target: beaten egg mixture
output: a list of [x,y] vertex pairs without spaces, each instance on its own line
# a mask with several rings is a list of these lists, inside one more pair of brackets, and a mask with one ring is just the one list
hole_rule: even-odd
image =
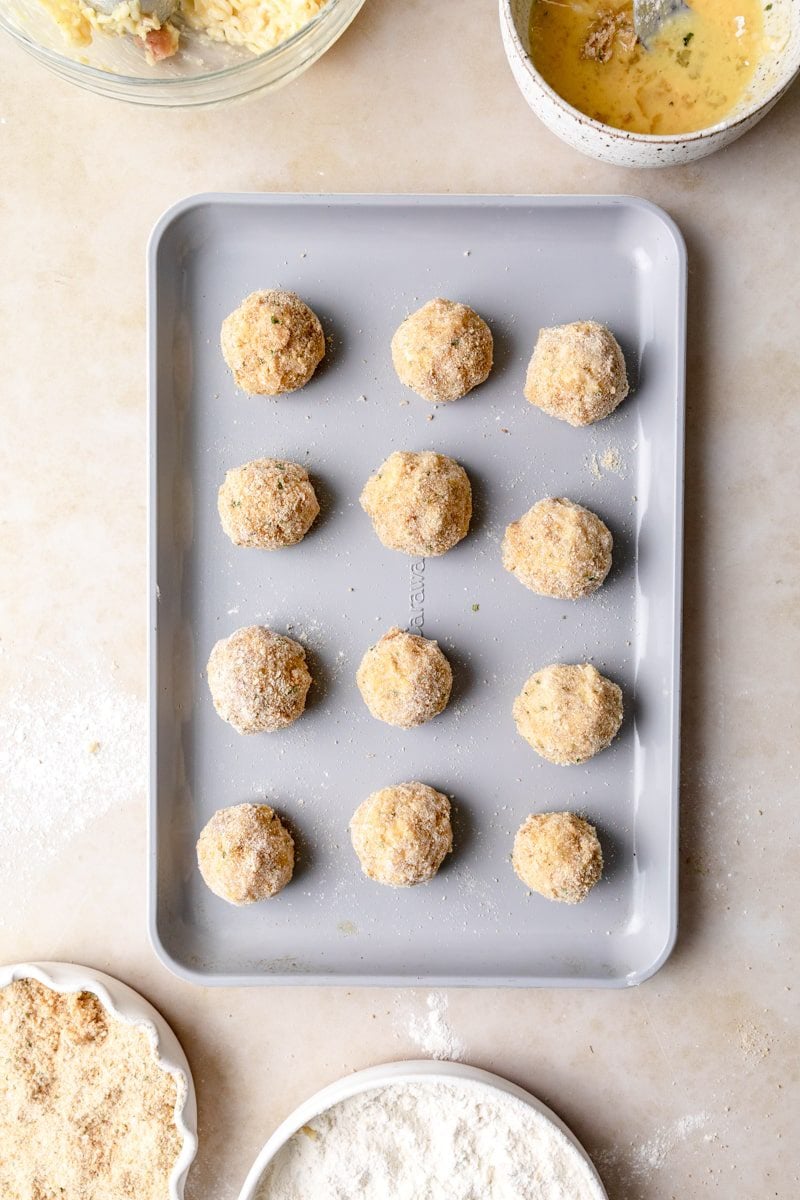
[[668,20],[646,48],[637,40],[633,26],[632,3],[611,3],[607,0],[533,0],[530,24],[530,48],[534,65],[547,82],[565,101],[585,114],[608,125],[633,132],[662,135],[686,133],[706,128],[725,118],[743,96],[753,76],[763,43],[763,18],[760,0],[689,0],[691,5]]

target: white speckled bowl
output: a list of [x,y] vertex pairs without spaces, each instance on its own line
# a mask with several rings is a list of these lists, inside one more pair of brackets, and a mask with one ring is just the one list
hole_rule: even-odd
[[598,1200],[607,1200],[607,1193],[588,1154],[572,1132],[555,1113],[528,1092],[500,1076],[473,1066],[456,1062],[428,1060],[409,1060],[389,1063],[359,1071],[336,1081],[313,1095],[291,1113],[266,1142],[256,1159],[241,1189],[238,1200],[257,1200],[261,1182],[268,1167],[278,1152],[297,1131],[334,1105],[366,1091],[419,1082],[462,1083],[471,1087],[503,1093],[528,1105],[554,1125],[565,1137],[577,1155],[588,1165]]
[[159,1065],[174,1077],[178,1089],[174,1116],[183,1144],[169,1181],[169,1200],[183,1200],[186,1179],[197,1150],[197,1115],[195,1091],[189,1065],[177,1038],[163,1017],[142,997],[130,987],[108,975],[84,966],[58,962],[39,962],[0,965],[0,988],[18,980],[33,979],[59,993],[86,991],[95,994],[103,1007],[117,1020],[143,1028],[151,1043]]
[[800,70],[800,0],[773,0],[771,9],[764,13],[768,49],[757,69],[752,84],[741,101],[723,122],[696,132],[662,137],[619,130],[588,117],[570,105],[547,84],[534,66],[529,55],[529,22],[532,0],[500,0],[500,22],[504,47],[515,79],[530,107],[548,128],[568,144],[587,155],[618,166],[637,167],[658,167],[684,164],[704,157],[728,145],[750,129],[770,110],[791,84]]

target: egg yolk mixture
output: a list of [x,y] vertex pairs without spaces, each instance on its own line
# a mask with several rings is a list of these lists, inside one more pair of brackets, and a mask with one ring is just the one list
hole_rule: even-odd
[[534,0],[531,11],[530,44],[533,63],[549,85],[567,102],[589,116],[617,128],[639,133],[663,135],[689,133],[718,123],[735,107],[752,79],[764,40],[761,0],[689,0],[691,6],[677,11],[645,48],[634,33],[632,4],[595,0]]

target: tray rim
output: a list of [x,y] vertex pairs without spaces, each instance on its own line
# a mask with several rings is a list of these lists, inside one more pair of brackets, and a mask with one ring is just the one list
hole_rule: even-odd
[[[156,957],[175,977],[198,986],[237,987],[274,986],[484,988],[620,989],[639,985],[654,976],[670,958],[678,935],[678,873],[682,666],[685,470],[688,255],[685,239],[675,221],[663,208],[644,198],[629,194],[384,193],[228,192],[207,191],[188,195],[169,206],[156,221],[149,235],[146,252],[147,453],[148,457],[147,533],[147,710],[148,714],[147,831],[147,934]],[[675,560],[672,589],[672,605],[675,649],[672,663],[670,724],[673,731],[670,764],[671,839],[668,848],[668,921],[666,938],[654,960],[622,976],[581,975],[577,976],[495,975],[482,976],[308,973],[223,973],[192,967],[176,958],[166,947],[159,932],[156,839],[155,834],[158,800],[157,708],[158,696],[157,644],[158,622],[158,584],[156,576],[158,519],[157,492],[157,258],[162,241],[173,225],[200,207],[268,207],[287,204],[329,207],[444,207],[627,208],[648,214],[663,226],[675,246],[678,270],[675,303],[677,307],[675,453],[673,480],[675,499]]]

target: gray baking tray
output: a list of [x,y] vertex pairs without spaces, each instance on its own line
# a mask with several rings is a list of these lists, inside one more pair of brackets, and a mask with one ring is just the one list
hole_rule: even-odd
[[[686,255],[681,235],[662,210],[628,197],[456,197],[204,195],[181,202],[158,221],[149,249],[150,448],[150,931],[158,955],[178,975],[202,984],[282,983],[623,986],[647,979],[667,958],[676,933],[676,892]],[[364,480],[392,450],[427,448],[445,451],[464,465],[472,481],[476,508],[470,535],[446,556],[418,563],[381,547],[357,501]],[[315,681],[305,716],[281,734],[240,737],[214,713],[203,671],[214,641],[249,623],[264,623],[305,643]],[[277,401],[238,394],[219,351],[220,322],[249,291],[277,286],[296,290],[318,312],[331,343],[325,363],[305,390]],[[505,525],[544,495],[567,496],[599,512],[615,534],[614,568],[597,595],[576,603],[537,598],[501,568],[500,543]],[[453,796],[456,849],[431,884],[398,892],[363,878],[348,839],[348,819],[361,800],[382,785],[412,779],[423,780]],[[510,707],[528,674],[549,662],[588,660],[622,684],[627,716],[613,747],[583,766],[559,767],[542,762],[516,733]],[[574,430],[524,402],[524,371],[540,326],[589,317],[609,323],[624,347],[635,392],[606,422]],[[399,385],[388,353],[391,334],[406,313],[437,294],[469,302],[494,329],[497,362],[489,381],[460,402],[435,408]],[[276,899],[244,909],[231,908],[204,888],[193,851],[200,830],[215,808],[267,797],[295,833],[299,852],[296,878]],[[299,547],[272,553],[232,547],[219,526],[215,494],[227,468],[266,454],[305,463],[321,496],[322,516]],[[444,714],[419,730],[400,732],[370,718],[353,679],[362,653],[387,627],[421,621],[425,635],[439,639],[455,668],[454,698]],[[585,812],[598,827],[607,859],[604,879],[581,906],[558,905],[526,892],[508,862],[513,835],[528,812],[567,808]]]

